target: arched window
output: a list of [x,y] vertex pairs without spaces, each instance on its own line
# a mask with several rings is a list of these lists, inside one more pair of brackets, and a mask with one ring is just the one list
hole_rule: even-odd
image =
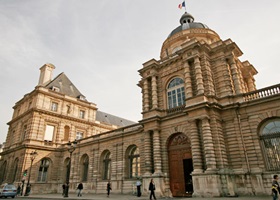
[[264,156],[268,170],[280,170],[280,119],[272,119],[263,124],[260,130],[260,137],[261,141],[264,151]]
[[180,78],[174,78],[169,84],[167,88],[168,107],[168,109],[174,108],[185,104],[185,96],[184,81]]
[[16,158],[13,165],[14,168],[12,176],[12,181],[13,183],[16,179],[17,172],[18,168],[18,158]]
[[141,175],[140,170],[140,159],[139,150],[137,146],[135,146],[130,150],[128,158],[129,162],[129,178],[135,178]]
[[64,141],[69,141],[69,139],[70,127],[69,126],[65,126],[64,129]]
[[4,182],[2,181],[5,181],[6,177],[6,173],[7,161],[5,161],[1,167],[0,174],[0,184]]
[[86,154],[82,156],[81,163],[81,177],[82,181],[85,181],[83,182],[87,181],[88,174],[89,160],[88,154],[87,156]]
[[51,162],[47,159],[46,158],[42,159],[40,164],[38,176],[38,181],[41,182],[46,182],[47,180],[47,176],[50,163]]
[[109,151],[106,151],[103,157],[103,177],[102,175],[103,180],[107,180],[110,179],[111,163],[111,155]]

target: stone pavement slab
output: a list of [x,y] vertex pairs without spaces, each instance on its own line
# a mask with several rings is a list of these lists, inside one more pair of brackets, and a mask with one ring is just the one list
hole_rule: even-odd
[[[111,194],[109,198],[108,198],[106,194],[88,194],[90,193],[85,194],[84,193],[82,197],[77,197],[75,193],[71,193],[70,192],[69,197],[64,197],[60,194],[32,194],[29,196],[21,196],[16,198],[27,199],[58,199],[79,200],[90,200],[88,199],[95,200],[107,200],[111,199],[118,200],[149,200],[149,196],[144,196],[138,197],[133,195],[125,194]],[[166,197],[156,198],[159,200],[186,200],[190,199],[199,200],[246,200],[272,200],[272,196],[247,196],[245,197],[229,197],[203,198],[199,198],[195,197],[189,198],[184,197],[186,198],[181,197],[177,198],[170,198]]]

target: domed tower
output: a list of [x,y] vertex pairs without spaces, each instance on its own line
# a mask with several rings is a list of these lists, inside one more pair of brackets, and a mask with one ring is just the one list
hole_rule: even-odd
[[171,32],[166,40],[163,44],[161,52],[161,59],[163,59],[174,53],[179,50],[182,49],[182,44],[188,41],[193,38],[197,38],[198,40],[203,41],[209,44],[210,44],[219,40],[221,40],[220,39],[217,33],[208,28],[208,26],[202,23],[198,22],[194,22],[194,17],[190,14],[186,12],[185,12],[180,19],[180,23],[181,25],[176,28]]
[[[211,97],[211,101],[219,99],[256,90],[254,75],[258,74],[253,66],[247,61],[242,62],[238,59],[243,53],[239,48],[231,39],[221,40],[218,34],[206,25],[202,23],[194,21],[194,17],[189,13],[185,12],[180,19],[180,25],[171,32],[163,43],[160,55],[160,60],[152,59],[143,64],[143,68],[139,72],[142,78],[139,84],[143,92],[143,112],[145,118],[145,113],[156,109],[167,110],[183,105],[190,105],[195,104],[201,101],[205,101]],[[178,77],[184,86],[184,96],[180,96],[181,99],[172,99],[172,95],[167,92],[174,77]],[[222,104],[227,104],[224,98]]]
[[[180,25],[171,32],[163,43],[159,60],[152,59],[143,64],[143,68],[139,70],[141,78],[139,85],[142,89],[143,117],[141,122],[144,128],[147,159],[145,161],[145,169],[147,173],[153,172],[153,176],[158,178],[157,182],[163,184],[164,180],[170,180],[164,191],[170,190],[173,196],[200,195],[218,196],[228,194],[234,195],[231,185],[231,179],[222,180],[218,173],[221,169],[225,172],[230,172],[228,159],[225,153],[227,148],[224,141],[223,122],[226,113],[229,119],[236,106],[244,100],[242,94],[256,90],[254,75],[258,73],[248,61],[242,62],[238,58],[243,53],[231,39],[221,40],[218,34],[203,23],[195,22],[194,17],[186,11],[180,19]],[[229,111],[228,107],[234,109]],[[154,144],[150,148],[149,144]],[[200,188],[194,187],[200,185]]]

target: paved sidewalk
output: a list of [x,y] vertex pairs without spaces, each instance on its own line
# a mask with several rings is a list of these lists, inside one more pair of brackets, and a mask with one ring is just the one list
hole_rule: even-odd
[[[68,198],[63,197],[61,194],[32,194],[29,196],[21,196],[16,198],[27,199],[59,199],[80,200],[89,200],[87,199],[96,200],[106,200],[110,199],[119,200],[149,200],[149,196],[143,196],[139,197],[131,195],[123,194],[111,194],[109,198],[108,198],[106,194],[85,194],[84,193],[82,197],[77,197],[75,193],[70,193]],[[199,200],[208,200],[206,199],[213,200],[272,200],[272,196],[249,196],[245,197],[226,197],[206,198],[199,198],[195,197],[191,198],[181,198],[183,197],[176,198],[172,198],[164,197],[158,198],[156,199],[162,200],[166,199],[167,200],[186,200],[190,199]]]

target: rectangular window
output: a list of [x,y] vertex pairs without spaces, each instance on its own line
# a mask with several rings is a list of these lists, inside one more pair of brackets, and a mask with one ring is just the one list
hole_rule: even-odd
[[25,125],[24,124],[23,129],[20,141],[23,141],[25,138],[27,134],[27,125]]
[[51,125],[46,125],[46,127],[44,139],[46,141],[52,141],[53,140],[54,130],[55,127]]
[[51,111],[57,111],[58,109],[58,103],[54,102],[52,102],[51,107]]
[[83,138],[83,132],[78,131],[77,133],[76,131],[76,139],[78,140]]
[[79,114],[79,118],[80,118],[84,119],[85,117],[85,111],[84,110],[80,110]]

